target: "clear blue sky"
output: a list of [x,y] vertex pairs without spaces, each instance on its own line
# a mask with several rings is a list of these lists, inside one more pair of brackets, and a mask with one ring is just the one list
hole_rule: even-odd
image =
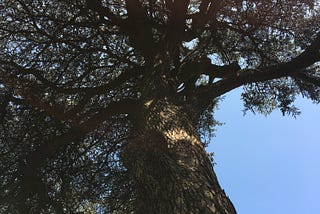
[[295,119],[287,116],[283,117],[279,110],[266,117],[262,115],[249,113],[244,117],[242,111],[243,107],[240,97],[241,90],[236,90],[228,93],[224,101],[220,103],[220,108],[216,113],[216,119],[226,124],[218,128],[216,134],[207,150],[215,152],[215,169],[221,185],[233,202],[239,214],[320,214],[320,105],[314,105],[311,101],[301,98],[297,100],[296,105],[303,113]]

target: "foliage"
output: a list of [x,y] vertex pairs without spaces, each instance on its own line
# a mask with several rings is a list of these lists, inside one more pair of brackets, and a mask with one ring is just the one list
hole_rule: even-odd
[[122,162],[122,150],[136,129],[134,112],[143,104],[160,97],[169,97],[186,113],[201,136],[210,136],[216,123],[212,111],[223,94],[245,84],[242,96],[246,110],[267,114],[278,108],[285,114],[297,115],[299,111],[293,104],[296,96],[301,95],[311,99],[316,103],[320,103],[320,51],[320,3],[316,0],[281,1],[277,0],[228,0],[224,1],[206,0],[112,0],[108,1],[90,0],[0,0],[0,171],[0,213],[28,212],[33,213],[130,213],[132,200],[135,194]]

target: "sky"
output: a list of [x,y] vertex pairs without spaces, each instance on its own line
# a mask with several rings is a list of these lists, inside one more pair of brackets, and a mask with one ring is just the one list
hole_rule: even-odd
[[295,103],[302,113],[296,119],[289,116],[283,116],[279,110],[266,117],[264,115],[248,113],[244,116],[242,111],[243,105],[240,99],[241,90],[238,89],[227,94],[224,100],[220,104],[219,109],[215,115],[216,119],[225,124],[217,128],[216,137],[212,141],[207,150],[214,153],[215,164],[214,168],[222,187],[235,205],[238,214],[316,214],[320,213],[320,136],[320,105],[313,104],[310,100],[299,98]]

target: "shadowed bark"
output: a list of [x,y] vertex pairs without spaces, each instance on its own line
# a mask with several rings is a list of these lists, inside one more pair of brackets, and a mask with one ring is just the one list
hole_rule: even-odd
[[160,214],[171,213],[176,213],[185,214],[189,213],[200,214],[211,214],[215,213],[226,214],[232,214],[236,213],[232,203],[221,188],[214,172],[210,161],[206,153],[197,133],[187,115],[183,113],[182,109],[169,100],[165,98],[160,100],[150,100],[145,103],[140,118],[142,119],[136,122],[142,125],[136,132],[134,136],[123,152],[124,165],[128,168],[129,174],[134,182],[136,198],[134,199],[136,204],[135,213],[151,213],[156,212]]
[[244,1],[192,0],[111,0],[107,1],[95,0],[2,0],[0,8],[0,148],[0,171],[5,173],[0,178],[0,212],[15,213],[81,213],[99,212],[103,213],[216,214],[235,214],[235,209],[219,184],[201,138],[212,131],[215,122],[212,112],[221,96],[234,89],[243,86],[244,90],[242,96],[246,109],[267,113],[277,108],[286,113],[298,113],[292,102],[300,93],[319,104],[320,100],[320,62],[319,1],[302,0],[292,1],[266,1],[248,0]]

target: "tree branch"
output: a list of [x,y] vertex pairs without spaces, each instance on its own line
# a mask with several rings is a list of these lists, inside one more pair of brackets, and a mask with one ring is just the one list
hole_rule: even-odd
[[128,35],[133,47],[140,51],[144,54],[145,58],[151,58],[154,54],[155,43],[153,37],[152,29],[150,25],[150,22],[146,8],[142,4],[139,0],[126,0],[126,9],[128,14],[128,18],[126,20],[126,25],[122,28]]
[[306,68],[312,65],[320,60],[320,31],[314,40],[309,47],[304,50],[300,55],[288,62],[266,67],[261,69],[256,69],[240,70],[236,72],[227,78],[216,82],[208,86],[198,87],[193,96],[197,98],[198,105],[201,109],[205,109],[210,104],[213,99],[222,95],[234,89],[243,85],[252,83],[257,82],[262,82],[274,79],[285,77],[298,75],[302,76],[300,73]]
[[87,8],[97,12],[101,15],[108,18],[111,23],[117,25],[121,27],[122,23],[122,19],[118,17],[113,13],[111,11],[109,8],[103,6],[101,0],[86,0],[86,4]]
[[87,121],[82,120],[88,116],[85,116],[91,114],[89,113],[84,115],[80,115],[80,117],[78,117],[76,121],[80,129],[85,132],[90,132],[94,130],[96,128],[103,122],[115,115],[120,114],[134,114],[139,103],[139,101],[130,99],[126,99],[128,100],[123,100],[118,102],[114,102],[110,104],[109,104],[107,108],[102,108],[95,110],[95,114],[91,116]]
[[[37,79],[38,80],[46,86],[48,86],[55,91],[59,93],[68,94],[74,94],[85,93],[86,95],[90,95],[90,97],[93,95],[97,95],[105,93],[117,86],[119,86],[130,79],[137,76],[142,69],[143,71],[143,67],[137,66],[131,68],[122,73],[117,77],[110,81],[104,85],[92,87],[67,88],[57,86],[56,84],[43,77],[40,73],[44,73],[39,70],[32,68],[34,69],[26,69],[16,65],[19,72],[19,74],[24,74],[22,75],[30,74],[34,75]],[[30,81],[31,83],[31,80],[27,80]]]
[[318,87],[320,87],[320,79],[319,77],[311,76],[303,72],[296,72],[298,73],[294,73],[293,76],[294,77],[295,77],[306,82],[313,84]]

